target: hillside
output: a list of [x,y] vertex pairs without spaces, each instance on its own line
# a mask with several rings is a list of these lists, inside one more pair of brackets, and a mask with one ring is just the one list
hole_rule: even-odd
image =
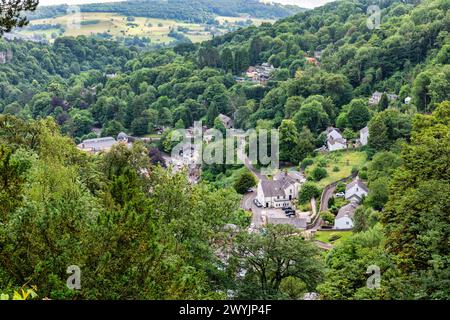
[[[271,23],[243,28],[201,43],[179,42],[172,47],[143,51],[136,46],[90,36],[58,37],[49,45],[0,39],[0,219],[0,288],[15,289],[31,282],[39,288],[41,297],[64,299],[227,299],[231,290],[236,299],[302,299],[305,292],[318,292],[323,299],[448,299],[449,184],[450,68],[450,5],[448,0],[382,1],[380,29],[367,28],[369,0],[342,0]],[[279,156],[284,168],[303,170],[308,181],[299,192],[307,199],[298,205],[306,208],[313,197],[319,200],[322,188],[351,174],[358,174],[369,190],[354,215],[355,228],[339,240],[329,253],[321,252],[287,225],[269,226],[262,232],[247,232],[250,222],[244,210],[240,210],[238,188],[230,188],[247,173],[241,164],[201,164],[202,178],[199,184],[190,185],[184,171],[177,174],[160,167],[162,152],[171,153],[176,142],[175,129],[188,128],[200,120],[210,128],[225,130],[219,114],[231,116],[237,129],[278,129],[280,133]],[[121,143],[104,154],[88,155],[75,148],[75,144],[94,137],[115,137],[122,131],[134,137],[159,136],[158,141],[137,142],[128,148]],[[234,16],[252,8],[243,5],[238,12],[226,6],[212,7],[193,18],[192,6],[185,5],[172,19],[203,22],[216,14]],[[87,274],[82,291],[74,292],[65,288],[66,268],[73,260],[82,265]],[[331,126],[339,129],[351,149],[322,153],[327,139],[326,130]],[[382,274],[380,290],[367,288],[367,267],[376,265]],[[145,2],[136,1],[104,8],[127,16]],[[329,210],[319,213],[333,221],[343,199],[332,199]],[[366,146],[360,142],[361,129],[366,128],[370,134]],[[232,248],[231,259],[224,262],[224,242]],[[254,257],[260,257],[265,268],[254,267]],[[192,0],[192,5],[206,5],[202,0]],[[318,239],[333,241],[319,232]],[[229,231],[230,224],[236,225],[237,233]],[[243,268],[247,271],[244,276],[237,276]],[[166,6],[182,3],[170,0]]]
[[[275,4],[265,4],[255,0],[169,0],[131,0],[127,1],[114,3],[104,3],[79,5],[81,12],[103,12],[120,14],[127,16],[142,17],[164,19],[173,19],[186,22],[199,23],[213,22],[216,16],[241,17],[242,16],[255,18],[272,19],[280,19],[301,11],[305,9],[294,6],[286,6]],[[27,16],[31,19],[40,19],[63,15],[67,13],[68,7],[64,5],[58,6],[42,7]]]

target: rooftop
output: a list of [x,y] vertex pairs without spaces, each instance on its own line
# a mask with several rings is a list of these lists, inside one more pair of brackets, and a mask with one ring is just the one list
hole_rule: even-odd
[[359,188],[367,192],[369,191],[367,187],[362,180],[359,179],[359,177],[356,177],[353,181],[346,186],[346,191],[350,190],[352,188],[357,185]]

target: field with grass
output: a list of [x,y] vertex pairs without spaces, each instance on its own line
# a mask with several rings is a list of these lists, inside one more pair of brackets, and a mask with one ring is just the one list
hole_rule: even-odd
[[314,163],[305,169],[306,176],[310,176],[314,169],[320,166],[324,168],[327,172],[327,176],[316,183],[322,188],[334,182],[344,178],[350,176],[352,172],[352,168],[361,168],[367,163],[367,157],[365,152],[357,151],[337,151],[324,154],[320,154],[313,159]]
[[[18,33],[29,36],[37,35],[43,37],[51,42],[54,41],[55,36],[76,36],[83,35],[87,36],[105,33],[115,37],[132,37],[137,36],[150,38],[152,44],[166,44],[174,41],[175,39],[169,36],[170,30],[178,30],[179,27],[185,30],[183,34],[195,43],[203,42],[212,38],[212,33],[206,29],[206,25],[201,24],[180,22],[175,20],[161,19],[138,17],[128,20],[126,16],[113,13],[97,13],[88,13],[70,14],[54,18],[34,20],[30,22],[30,28],[23,29]],[[231,17],[218,17],[217,19],[221,25],[214,32],[226,33],[228,27],[238,23],[247,21],[249,18]],[[275,20],[259,19],[251,19],[255,25],[259,25],[264,22],[272,22]],[[37,26],[46,26],[49,27],[42,30],[31,30]],[[50,28],[50,26],[58,26],[58,28]]]
[[[317,231],[314,240],[315,240],[334,245],[336,245],[346,240],[352,235],[352,231]],[[339,237],[338,239],[333,241],[333,238],[336,238]]]

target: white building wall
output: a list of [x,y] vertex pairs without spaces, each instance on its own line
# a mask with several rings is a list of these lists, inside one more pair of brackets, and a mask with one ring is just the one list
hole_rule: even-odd
[[349,229],[353,228],[354,224],[353,225],[353,220],[347,216],[344,216],[344,217],[336,219],[334,225],[335,229]]
[[328,150],[331,151],[344,150],[348,147],[346,145],[339,143],[337,143],[337,142],[333,144],[327,143],[328,147]]
[[368,138],[369,134],[367,133],[362,133],[361,131],[360,136],[360,141],[363,146],[367,145],[368,143]]

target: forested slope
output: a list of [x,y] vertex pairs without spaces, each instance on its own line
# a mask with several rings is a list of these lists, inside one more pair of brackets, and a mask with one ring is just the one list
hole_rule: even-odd
[[[167,172],[147,164],[147,150],[138,144],[133,150],[118,149],[105,156],[92,159],[77,152],[70,140],[58,134],[58,129],[49,117],[53,117],[64,133],[78,140],[93,136],[92,127],[100,128],[104,136],[116,135],[120,130],[135,135],[152,134],[157,127],[189,127],[196,120],[203,120],[211,127],[217,125],[216,117],[221,113],[234,116],[237,128],[279,128],[281,133],[280,159],[296,166],[324,144],[323,130],[330,126],[339,127],[348,141],[355,141],[363,127],[369,126],[369,145],[363,148],[370,161],[366,167],[357,169],[367,182],[371,191],[356,215],[354,235],[327,255],[325,270],[309,243],[295,240],[308,258],[295,273],[290,280],[329,299],[448,299],[449,172],[450,26],[449,2],[445,0],[409,1],[383,1],[381,29],[367,29],[367,0],[343,0],[270,24],[242,29],[199,45],[181,44],[172,49],[144,53],[109,42],[82,37],[60,39],[51,46],[1,41],[1,52],[12,53],[11,60],[0,66],[0,111],[5,114],[0,121],[0,173],[7,182],[0,194],[2,202],[0,287],[16,287],[32,280],[40,286],[44,294],[55,298],[70,296],[70,292],[58,293],[69,256],[74,256],[92,272],[83,298],[208,298],[225,289],[236,290],[238,297],[286,298],[279,286],[261,286],[256,271],[235,282],[229,269],[226,276],[208,245],[224,240],[213,235],[226,224],[242,220],[242,212],[237,211],[237,195],[231,190],[217,190],[206,182],[191,188],[182,176],[171,177]],[[277,69],[267,86],[235,82],[250,65],[272,63]],[[370,290],[366,287],[367,265],[377,264],[382,270],[382,290]],[[376,90],[399,95],[391,102],[385,94],[377,105],[368,105],[369,96]],[[211,181],[228,172],[226,166],[204,167]],[[66,239],[90,239],[85,243],[60,242],[51,230],[63,230]],[[264,237],[249,239],[242,235],[243,247],[256,243],[265,245]],[[170,152],[170,129],[162,137],[160,148]],[[75,229],[63,221],[83,212]],[[317,51],[323,51],[318,63],[309,63]],[[102,253],[100,262],[88,259],[95,253]],[[140,177],[144,167],[151,173]],[[155,251],[151,259],[143,252]],[[121,262],[110,265],[114,256]],[[99,278],[105,287],[94,285]],[[290,230],[276,230],[280,235]],[[24,255],[30,247],[33,254]],[[52,177],[62,177],[58,183]]]

